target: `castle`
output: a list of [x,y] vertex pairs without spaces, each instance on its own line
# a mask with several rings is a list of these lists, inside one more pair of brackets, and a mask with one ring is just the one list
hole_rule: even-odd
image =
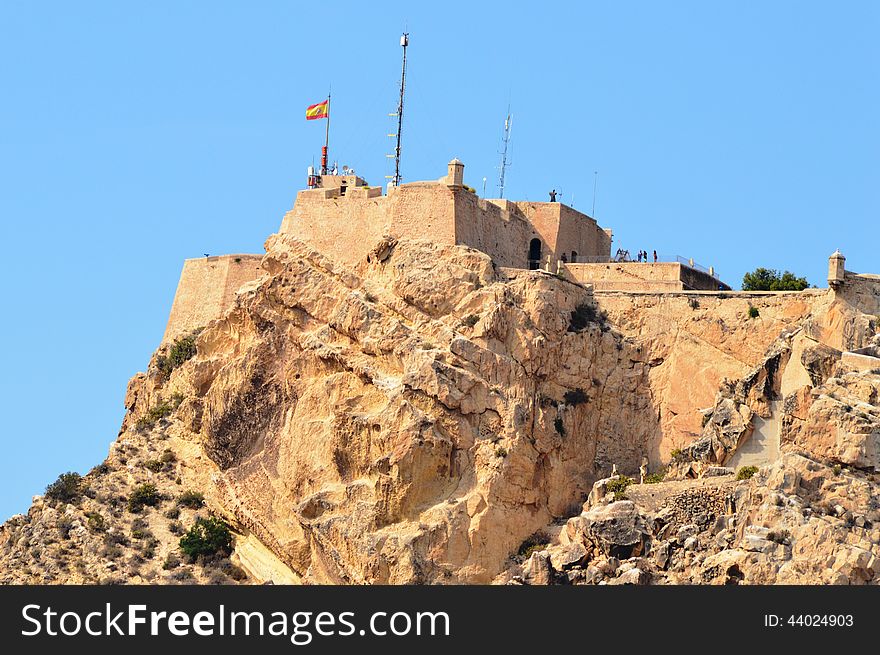
[[[500,268],[539,270],[556,274],[603,291],[634,291],[661,292],[694,290],[715,291],[731,289],[715,277],[713,269],[702,269],[691,260],[635,262],[626,257],[611,257],[612,230],[600,227],[595,219],[562,203],[480,198],[464,181],[464,163],[454,158],[448,165],[447,174],[436,181],[420,181],[388,187],[387,194],[356,175],[325,175],[310,177],[310,188],[298,192],[293,208],[284,215],[279,232],[299,238],[333,260],[353,265],[361,261],[384,236],[426,240],[444,244],[467,246],[488,254]],[[261,255],[236,255],[186,259],[164,337],[165,341],[220,316],[233,303],[236,290],[258,276]]]

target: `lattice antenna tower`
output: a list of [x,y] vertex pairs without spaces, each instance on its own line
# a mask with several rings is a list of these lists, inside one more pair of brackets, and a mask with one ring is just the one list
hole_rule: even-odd
[[510,106],[508,106],[508,110],[504,125],[504,131],[502,140],[501,161],[499,168],[499,198],[504,198],[505,178],[506,169],[509,165],[508,158],[508,149],[510,137],[510,133],[512,122],[510,111]]
[[392,117],[397,117],[397,129],[396,133],[387,134],[390,138],[396,138],[396,145],[393,153],[385,156],[389,158],[394,158],[395,162],[395,170],[393,176],[385,176],[391,180],[393,186],[399,186],[401,178],[400,167],[401,145],[402,124],[404,105],[406,72],[408,37],[408,32],[404,32],[401,37],[400,44],[403,50],[399,100],[397,112],[388,115]]

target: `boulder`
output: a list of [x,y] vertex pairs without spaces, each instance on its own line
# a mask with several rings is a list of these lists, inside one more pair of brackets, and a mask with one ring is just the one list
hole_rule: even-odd
[[620,559],[625,559],[643,554],[649,541],[649,536],[645,526],[645,520],[631,501],[618,501],[605,506],[596,507],[576,518],[575,522],[569,524],[585,545],[595,553]]
[[577,543],[573,543],[566,545],[551,546],[548,550],[552,568],[557,571],[565,571],[583,562],[587,555],[587,551],[583,544]]
[[549,555],[546,551],[533,552],[523,568],[522,578],[525,583],[531,585],[550,585],[554,578]]

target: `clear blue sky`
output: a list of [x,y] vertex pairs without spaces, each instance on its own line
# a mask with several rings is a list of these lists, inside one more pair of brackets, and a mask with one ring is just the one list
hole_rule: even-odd
[[305,122],[304,109],[333,89],[332,155],[378,185],[386,173],[400,65],[399,35],[406,25],[412,38],[403,155],[404,181],[440,177],[452,156],[464,160],[466,183],[495,197],[501,132],[508,101],[514,113],[507,198],[543,200],[554,186],[564,202],[590,210],[594,171],[599,171],[596,217],[615,231],[615,246],[696,257],[737,288],[744,272],[760,265],[791,270],[823,287],[828,254],[840,246],[851,270],[880,272],[877,223],[880,212],[879,4],[874,2],[635,2],[521,3],[437,3],[259,2],[5,2],[0,3],[0,193],[5,273],[0,341],[3,345],[0,519],[27,508],[30,498],[64,470],[84,471],[102,460],[120,425],[126,381],[145,366],[161,337],[183,259],[208,253],[260,252],[265,237],[276,230],[323,141],[323,121]]

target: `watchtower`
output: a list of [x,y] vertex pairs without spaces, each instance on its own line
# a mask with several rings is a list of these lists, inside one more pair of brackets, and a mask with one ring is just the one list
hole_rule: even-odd
[[838,249],[829,257],[828,280],[829,286],[833,288],[843,284],[845,280],[845,257]]
[[447,185],[460,187],[464,185],[463,180],[463,174],[464,164],[455,157],[448,165],[448,173],[446,179]]

